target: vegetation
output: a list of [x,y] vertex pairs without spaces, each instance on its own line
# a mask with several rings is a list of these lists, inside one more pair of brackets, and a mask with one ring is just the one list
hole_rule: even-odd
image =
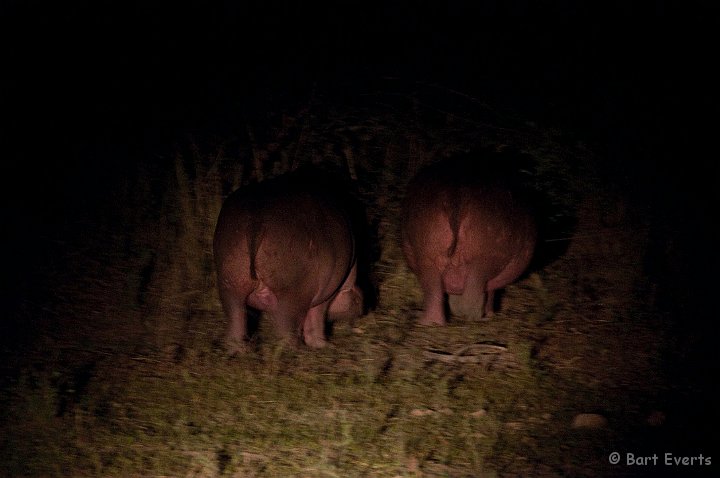
[[[474,100],[437,90],[431,106],[419,92],[367,97],[360,107],[319,96],[307,108],[244,124],[237,137],[205,147],[199,141],[179,150],[172,167],[144,166],[120,185],[98,211],[63,231],[63,251],[47,269],[40,299],[28,302],[22,311],[39,331],[31,344],[5,354],[14,365],[4,381],[0,417],[0,474],[4,476],[233,476],[237,477],[604,476],[628,472],[608,464],[608,454],[645,438],[664,412],[659,393],[664,389],[662,317],[653,308],[653,288],[640,260],[647,246],[647,225],[628,200],[598,179],[595,154],[570,139]],[[379,299],[376,308],[352,323],[336,323],[327,349],[288,348],[262,326],[247,355],[227,357],[222,344],[226,325],[216,292],[211,246],[214,223],[224,196],[247,181],[274,176],[301,164],[331,162],[350,172],[365,208],[375,241],[369,273]],[[535,163],[527,178],[544,197],[544,235],[534,268],[502,295],[499,313],[481,323],[455,319],[445,328],[416,327],[421,295],[416,280],[405,266],[398,245],[398,209],[405,185],[419,168],[433,159],[479,148],[513,148],[531,154]],[[572,420],[579,413],[596,413],[607,419],[607,427],[572,428]]]

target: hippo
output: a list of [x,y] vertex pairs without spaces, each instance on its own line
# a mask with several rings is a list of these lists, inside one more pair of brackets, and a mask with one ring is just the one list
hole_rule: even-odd
[[330,179],[318,173],[297,171],[276,178],[238,189],[227,198],[220,211],[214,236],[213,247],[220,299],[230,323],[227,336],[228,352],[234,353],[243,351],[248,337],[248,307],[266,313],[279,335],[293,343],[298,343],[301,336],[308,347],[319,348],[326,345],[325,330],[326,319],[354,318],[362,314],[364,296],[356,284],[357,268],[355,256],[355,241],[350,220],[328,187]]
[[409,184],[403,207],[402,226],[402,249],[408,265],[418,278],[423,292],[423,313],[420,320],[421,325],[442,325],[446,324],[445,309],[445,293],[451,313],[476,320],[493,314],[494,292],[513,282],[525,271],[532,257],[537,237],[536,226],[532,215],[522,199],[522,191],[513,189],[499,152],[490,157],[464,155],[436,163],[422,170]]

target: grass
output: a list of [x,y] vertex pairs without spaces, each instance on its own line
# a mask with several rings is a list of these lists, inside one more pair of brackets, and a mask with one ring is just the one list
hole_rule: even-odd
[[[24,309],[27,315],[46,314],[45,327],[28,349],[9,353],[17,365],[5,381],[1,404],[0,473],[4,476],[230,476],[237,477],[602,476],[624,472],[607,466],[607,453],[642,426],[663,384],[659,371],[664,338],[655,325],[651,301],[642,285],[647,279],[637,259],[647,245],[642,222],[628,212],[624,199],[602,184],[594,172],[595,157],[583,147],[563,145],[554,134],[517,118],[495,116],[491,123],[416,102],[411,95],[388,102],[380,95],[361,109],[320,98],[315,114],[286,112],[275,119],[277,128],[247,125],[251,142],[234,141],[205,151],[196,145],[179,152],[171,169],[143,169],[119,186],[110,208],[118,222],[93,223],[73,238],[65,265],[47,276],[47,298]],[[377,308],[352,323],[335,323],[329,348],[321,350],[293,349],[275,341],[261,323],[259,338],[245,356],[227,357],[222,346],[226,324],[216,295],[211,253],[212,230],[224,195],[253,177],[267,177],[308,162],[332,162],[352,172],[377,242],[369,273],[380,297]],[[533,155],[537,164],[530,178],[548,199],[547,220],[559,238],[575,237],[503,294],[501,311],[491,321],[473,322],[456,319],[445,329],[414,326],[422,299],[416,280],[404,265],[398,245],[399,204],[405,185],[419,168],[435,157],[479,147],[513,146]],[[599,412],[609,418],[610,427],[594,431],[569,427],[575,413]],[[490,362],[462,361],[463,349],[472,354],[479,343],[500,346]]]

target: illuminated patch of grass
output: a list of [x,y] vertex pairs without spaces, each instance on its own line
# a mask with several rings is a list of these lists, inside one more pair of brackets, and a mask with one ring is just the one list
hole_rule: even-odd
[[[307,130],[302,138],[279,137],[265,145],[258,140],[233,157],[193,149],[178,156],[171,172],[156,172],[153,181],[143,176],[119,193],[123,230],[110,237],[120,246],[99,259],[103,264],[77,262],[87,279],[80,285],[67,282],[57,288],[69,298],[50,306],[73,320],[28,352],[16,376],[2,396],[0,475],[15,476],[490,476],[504,472],[524,475],[583,474],[607,449],[607,442],[617,435],[569,430],[571,416],[595,406],[607,383],[635,379],[651,365],[659,340],[630,320],[642,304],[628,309],[629,292],[639,277],[631,259],[643,245],[637,234],[629,249],[616,248],[611,235],[598,236],[597,203],[586,202],[578,233],[602,239],[603,250],[594,250],[593,240],[578,241],[554,262],[507,288],[497,316],[481,323],[455,319],[444,329],[415,326],[422,298],[416,281],[404,264],[398,242],[399,205],[404,185],[425,162],[452,152],[511,144],[537,155],[534,183],[549,196],[558,222],[573,214],[584,188],[598,193],[586,152],[570,151],[533,128],[481,128],[470,118],[427,111],[434,127],[425,127],[381,105],[373,117],[350,129],[342,116],[324,118],[327,129]],[[258,339],[244,356],[226,357],[222,344],[226,325],[217,297],[211,253],[212,230],[224,195],[253,176],[262,177],[285,170],[293,160],[302,163],[329,161],[351,170],[377,236],[379,255],[369,272],[379,292],[379,307],[352,323],[335,323],[329,346],[321,351],[287,347],[273,339],[262,322]],[[476,344],[494,344],[509,361],[491,366],[451,358]],[[648,339],[643,355],[621,351],[642,331]],[[342,134],[357,135],[363,140],[342,144]],[[606,411],[622,410],[622,403],[606,403]],[[606,267],[608,254],[614,254],[612,274]],[[449,361],[439,360],[428,351],[445,353]],[[628,225],[623,240],[633,239]]]

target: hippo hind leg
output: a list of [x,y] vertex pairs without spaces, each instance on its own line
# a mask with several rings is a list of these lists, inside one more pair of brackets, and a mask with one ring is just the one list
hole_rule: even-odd
[[220,288],[221,301],[226,315],[229,319],[229,324],[226,339],[226,349],[228,354],[232,355],[245,352],[248,333],[246,298],[242,295],[231,289],[227,288]]
[[485,317],[489,318],[493,317],[494,313],[495,301],[495,290],[488,290],[485,303]]
[[338,320],[348,320],[353,319],[362,315],[363,309],[363,294],[360,288],[355,284],[357,273],[357,266],[353,265],[350,273],[341,287],[338,293],[331,299],[327,313],[327,318],[333,321]]
[[362,315],[363,307],[363,296],[361,291],[356,285],[352,288],[347,290],[341,290],[332,301],[328,310],[328,318],[333,321],[340,320],[349,320],[354,319]]
[[326,346],[327,342],[325,335],[325,319],[329,305],[329,301],[310,308],[303,322],[303,329],[302,331],[305,344],[309,347],[314,348],[321,348]]
[[446,324],[444,294],[441,277],[439,273],[426,273],[419,276],[422,290],[423,290],[423,312],[419,322],[420,325],[428,326],[437,325],[441,326]]

